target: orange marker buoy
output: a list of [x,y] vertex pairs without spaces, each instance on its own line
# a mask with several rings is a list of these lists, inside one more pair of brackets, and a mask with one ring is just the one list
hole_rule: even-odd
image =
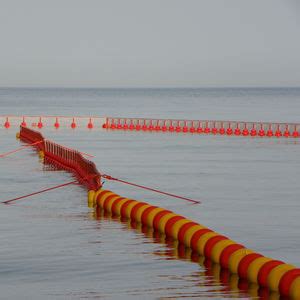
[[60,125],[58,121],[58,118],[56,118],[56,123],[55,121],[54,126],[57,130],[60,126]]
[[[75,121],[74,117],[71,124],[71,128],[74,129],[78,126],[76,124]],[[103,128],[107,128],[105,127],[104,126],[105,125],[107,124],[103,124],[103,127]]]
[[42,120],[40,116],[39,121],[37,125],[37,126],[40,130],[43,126]]
[[234,129],[234,134],[238,136],[241,135],[241,130],[239,128],[239,123],[237,123],[237,126],[235,130]]
[[6,121],[4,124],[4,126],[6,129],[10,128],[10,123],[8,119],[8,118],[7,116]]
[[230,122],[226,131],[227,136],[228,135],[232,135],[233,133],[233,131],[231,127],[231,123]]
[[26,127],[27,126],[24,115],[23,118],[21,125],[22,127]]
[[247,127],[247,125],[245,122],[244,128],[242,134],[244,136],[248,136],[249,135],[249,131]]
[[223,126],[223,121],[221,124],[221,128],[219,129],[219,133],[220,135],[224,135],[225,134],[225,130]]
[[88,129],[92,129],[94,127],[92,121],[90,117],[89,122],[87,126]]

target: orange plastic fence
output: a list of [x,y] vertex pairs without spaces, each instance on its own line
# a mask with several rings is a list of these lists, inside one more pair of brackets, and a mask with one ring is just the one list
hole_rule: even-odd
[[88,160],[81,155],[78,151],[62,146],[51,141],[47,140],[43,137],[41,133],[25,127],[21,126],[20,129],[20,139],[26,142],[32,143],[41,142],[34,145],[38,150],[44,152],[45,162],[66,170],[72,173],[76,176],[80,183],[86,186],[88,190],[96,190],[101,188],[101,175],[97,169],[94,163]]

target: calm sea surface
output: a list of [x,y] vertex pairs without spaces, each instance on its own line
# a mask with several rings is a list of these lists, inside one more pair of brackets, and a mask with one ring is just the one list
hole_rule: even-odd
[[[101,172],[120,178],[200,200],[202,204],[196,205],[111,182],[106,182],[104,186],[123,196],[144,201],[170,209],[217,231],[262,254],[300,266],[299,248],[300,212],[300,140],[290,139],[271,139],[132,132],[116,132],[101,130],[73,130],[61,128],[57,131],[51,128],[41,131],[45,136],[71,147],[95,155],[94,161]],[[211,266],[201,260],[193,262],[189,259],[190,254],[159,237],[123,222],[105,217],[87,206],[86,191],[79,186],[71,186],[53,191],[19,201],[12,205],[0,207],[0,277],[1,299],[162,299],[191,298],[200,299],[255,298],[255,293],[250,289],[239,289],[235,278],[229,278],[216,266]],[[23,115],[95,115],[104,116],[263,121],[300,122],[300,89],[83,89],[2,89],[0,91],[0,115],[10,114]],[[33,150],[29,148],[14,155],[0,159],[0,201],[69,181],[72,175],[61,171],[50,171],[45,168]],[[0,154],[20,146],[20,142],[15,139],[16,128],[6,129],[0,126]]]

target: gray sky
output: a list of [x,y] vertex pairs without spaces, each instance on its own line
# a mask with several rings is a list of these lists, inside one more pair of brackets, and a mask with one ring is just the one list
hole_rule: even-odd
[[72,87],[153,86],[300,86],[300,0],[133,0],[0,0],[0,86],[68,86]]

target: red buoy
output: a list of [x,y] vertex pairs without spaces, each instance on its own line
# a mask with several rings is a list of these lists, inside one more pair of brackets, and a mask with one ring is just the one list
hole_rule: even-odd
[[292,135],[294,138],[298,138],[299,137],[299,133],[295,128],[295,130],[292,134]]
[[[228,135],[232,135],[233,133],[233,131],[231,127],[229,127],[228,129],[227,127],[226,134]],[[229,126],[230,126],[230,125],[229,124]]]
[[118,121],[116,128],[118,129],[122,129],[122,126],[121,121],[119,118]]
[[258,133],[258,135],[262,137],[265,136],[265,132],[263,128],[263,124],[261,124],[261,127]]
[[243,137],[244,136],[248,136],[249,135],[249,131],[247,127],[247,125],[245,122],[244,128],[242,132]]
[[224,135],[225,134],[225,130],[223,126],[223,121],[221,124],[221,128],[219,129],[219,133],[220,135]]
[[22,127],[26,127],[27,125],[26,120],[25,122],[25,118],[24,116],[21,124]]
[[170,121],[170,125],[168,129],[171,133],[172,132],[174,131],[174,128],[172,124],[172,121]]
[[94,127],[92,121],[90,117],[89,122],[87,125],[87,128],[90,129],[92,129]]
[[241,130],[239,129],[239,125],[237,122],[237,126],[235,130],[234,129],[234,134],[238,136],[241,135]]
[[136,127],[135,127],[137,131],[140,131],[141,127],[140,123],[139,125],[139,121],[138,119],[137,123]]
[[57,130],[60,126],[60,125],[58,121],[58,118],[56,118],[56,123],[55,121],[54,126]]
[[150,125],[148,126],[148,130],[152,131],[153,129],[154,131],[154,127],[152,123],[152,120],[150,120]]
[[131,130],[131,131],[135,129],[135,127],[133,123],[133,120],[130,121],[129,130]]
[[7,116],[6,121],[4,124],[4,126],[6,129],[10,128],[10,123],[8,119],[8,118]]
[[212,134],[216,135],[218,131],[218,130],[215,126],[215,122],[213,125],[212,131],[211,129]]
[[43,126],[43,124],[40,116],[39,121],[37,125],[37,126],[40,130]]
[[123,125],[123,129],[126,130],[128,129],[128,125],[126,121],[126,119]]

